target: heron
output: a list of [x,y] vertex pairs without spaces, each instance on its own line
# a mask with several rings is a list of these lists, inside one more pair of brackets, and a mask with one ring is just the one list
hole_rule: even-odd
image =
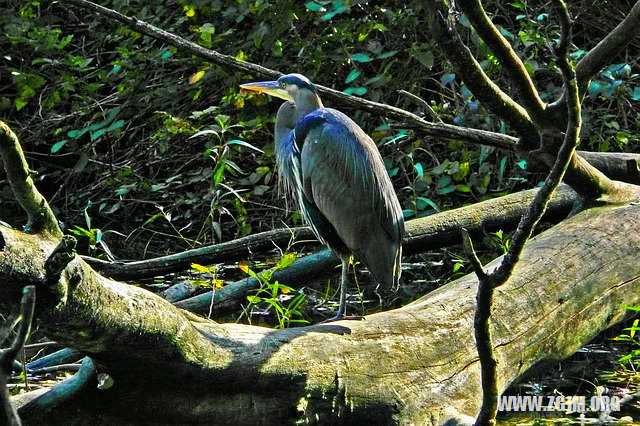
[[338,313],[330,321],[362,318],[358,316],[346,317],[346,302],[349,265],[353,256],[362,261],[382,288],[398,288],[401,271],[402,238],[404,233],[404,222],[402,210],[381,156],[373,140],[348,116],[337,110],[324,107],[314,84],[301,74],[287,74],[275,80],[241,84],[241,88],[247,91],[262,93],[285,100],[278,110],[275,123],[275,154],[279,177],[288,193],[293,195],[305,221],[319,240],[326,245],[340,258],[342,265]]

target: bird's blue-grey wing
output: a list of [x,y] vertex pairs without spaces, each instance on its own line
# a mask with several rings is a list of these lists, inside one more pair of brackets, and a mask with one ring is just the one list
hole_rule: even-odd
[[296,143],[300,151],[300,168],[304,197],[321,212],[347,247],[365,264],[379,283],[387,288],[397,284],[400,272],[401,243],[404,230],[402,211],[378,150],[371,138],[354,122],[339,111],[322,108],[305,117],[296,127]]

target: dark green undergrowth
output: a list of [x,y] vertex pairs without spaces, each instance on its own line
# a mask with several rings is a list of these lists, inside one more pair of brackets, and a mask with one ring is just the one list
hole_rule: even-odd
[[[0,18],[0,82],[0,114],[19,134],[38,185],[67,229],[80,238],[80,251],[94,256],[141,259],[219,242],[270,229],[301,224],[300,214],[290,209],[278,191],[273,148],[273,119],[279,103],[239,92],[238,85],[256,77],[219,67],[65,3],[42,1],[8,1]],[[402,89],[425,99],[445,122],[500,132],[510,132],[502,120],[487,112],[455,74],[431,40],[421,2],[311,1],[149,1],[107,0],[100,4],[146,21],[219,52],[285,72],[300,72],[320,84],[427,115],[422,106],[397,92]],[[398,123],[357,111],[347,111],[377,142],[408,220],[540,184],[541,176],[527,171],[527,162],[510,152],[434,138],[402,128]],[[592,82],[584,107],[583,149],[606,151],[636,151],[639,101],[637,43],[621,54]],[[558,97],[561,79],[554,67],[550,46],[557,37],[557,29],[544,4],[515,1],[485,4],[504,34],[522,56],[545,101]],[[576,20],[573,56],[578,59],[621,20],[633,2],[596,3],[583,1],[570,3]],[[508,88],[499,64],[460,15],[459,28],[487,74]],[[5,180],[0,181],[1,218],[18,227],[25,222]],[[454,278],[465,270],[463,259],[448,252],[427,260]],[[487,236],[499,249],[509,242],[506,235]]]

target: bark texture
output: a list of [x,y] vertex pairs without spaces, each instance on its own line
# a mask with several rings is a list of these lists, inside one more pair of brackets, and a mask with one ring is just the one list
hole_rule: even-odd
[[[99,407],[101,416],[146,422],[153,421],[207,422],[217,424],[257,424],[292,423],[391,424],[396,423],[437,424],[454,419],[471,421],[480,406],[479,368],[472,330],[476,278],[472,274],[445,286],[402,308],[366,317],[366,321],[346,321],[287,330],[274,330],[235,324],[220,324],[200,319],[143,290],[112,281],[96,274],[78,257],[69,264],[57,286],[49,286],[49,293],[40,289],[36,312],[47,335],[91,355],[116,381],[108,390],[92,390],[72,405],[92,413]],[[498,361],[500,391],[540,359],[566,357],[625,314],[620,306],[640,302],[640,265],[637,261],[640,244],[640,206],[634,205],[590,209],[580,213],[530,241],[509,283],[496,291],[492,329]],[[18,302],[17,282],[28,280],[43,288],[44,263],[58,243],[2,227],[3,243],[0,255],[0,308]],[[68,416],[69,405],[59,409]],[[499,259],[486,267],[491,271]]]

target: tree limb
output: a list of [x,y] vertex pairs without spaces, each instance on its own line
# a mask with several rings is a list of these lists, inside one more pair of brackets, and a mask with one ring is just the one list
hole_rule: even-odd
[[[576,74],[580,97],[582,98],[586,92],[591,78],[597,74],[602,68],[611,62],[612,55],[611,52],[617,52],[621,50],[634,40],[640,30],[640,1],[637,1],[632,8],[628,15],[617,25],[615,29],[611,32],[586,54],[578,63],[576,67]],[[566,124],[566,91],[561,97],[547,108],[548,122],[560,125]]]
[[476,98],[496,114],[507,121],[521,138],[523,148],[530,150],[539,146],[538,131],[532,122],[527,111],[504,92],[485,74],[480,65],[467,47],[462,41],[455,27],[455,22],[450,13],[448,2],[444,0],[428,1],[426,4],[429,15],[429,23],[430,35],[435,39],[443,54],[451,63],[456,71],[462,78]]
[[[469,128],[465,128],[444,123],[435,123],[429,122],[414,114],[399,108],[353,96],[347,95],[337,90],[316,84],[317,88],[324,98],[346,107],[359,109],[374,114],[390,118],[406,124],[406,126],[426,132],[432,136],[459,140],[513,150],[516,139],[507,135]],[[226,66],[241,71],[248,72],[258,77],[273,78],[280,77],[282,73],[262,66],[238,60],[231,56],[221,54],[213,50],[208,49],[174,34],[168,32],[133,17],[128,17],[115,11],[86,0],[62,0],[63,3],[69,3],[92,11],[115,20],[136,31],[167,43],[219,65]]]
[[[113,378],[117,386],[105,390],[87,389],[87,396],[61,407],[59,413],[68,417],[70,406],[93,412],[121,413],[151,422],[242,424],[258,418],[266,424],[288,424],[306,419],[328,424],[370,417],[368,424],[390,423],[439,424],[457,414],[475,417],[480,403],[479,366],[473,341],[472,322],[476,278],[471,275],[445,286],[404,308],[368,316],[366,321],[278,330],[234,324],[217,324],[187,314],[146,291],[100,277],[76,257],[61,276],[74,284],[65,303],[54,299],[57,292],[49,293],[36,312],[43,332],[60,343],[89,353]],[[510,282],[496,291],[492,325],[497,347],[500,391],[540,359],[565,357],[595,336],[599,331],[624,317],[623,303],[636,304],[640,301],[640,265],[637,261],[640,238],[639,205],[588,209],[529,241]],[[0,253],[0,309],[16,302],[17,279],[35,281],[44,275],[44,263],[58,243],[0,226],[6,245]],[[500,259],[486,266],[495,268]]]
[[575,70],[581,97],[587,89],[590,79],[602,69],[606,65],[611,62],[612,52],[618,52],[634,40],[640,29],[640,1],[637,1],[623,21],[619,23],[613,31],[612,31],[584,56],[578,63]]
[[530,238],[536,225],[541,218],[553,193],[560,183],[580,140],[579,136],[581,125],[581,107],[575,71],[568,60],[568,48],[572,38],[571,21],[566,5],[563,0],[554,0],[555,6],[558,12],[561,30],[561,37],[555,50],[558,66],[562,72],[565,89],[568,95],[567,113],[568,121],[564,141],[558,153],[554,164],[544,183],[523,216],[512,238],[510,247],[497,269],[488,274],[478,271],[479,263],[471,245],[467,244],[467,249],[476,266],[478,281],[477,305],[474,320],[474,329],[481,369],[481,380],[483,392],[482,405],[475,424],[481,426],[494,425],[497,412],[497,399],[499,395],[497,374],[498,366],[491,331],[491,317],[493,305],[494,289],[507,283],[511,277],[514,269],[519,261],[525,245]]
[[28,216],[28,222],[24,230],[35,232],[48,232],[56,236],[61,236],[62,232],[58,225],[57,220],[48,203],[36,188],[32,178],[21,147],[15,134],[6,123],[0,120],[0,154],[13,192],[17,200]]
[[[13,340],[11,347],[5,350],[0,350],[0,400],[3,404],[0,408],[0,424],[11,426],[20,426],[21,422],[20,417],[11,403],[9,397],[7,390],[7,375],[11,374],[13,370],[13,364],[24,345],[29,334],[34,312],[35,298],[35,286],[27,286],[23,288],[23,295],[20,304],[20,322],[17,334]],[[4,340],[6,336],[0,336],[0,343]]]
[[[292,239],[316,239],[309,227],[293,227],[262,232],[227,242],[151,259],[127,262],[117,261],[111,262],[87,256],[81,257],[97,271],[112,278],[122,280],[131,280],[153,277],[187,270],[192,263],[208,265],[245,259],[249,256],[271,249],[275,246],[286,250]],[[611,178],[625,182],[637,184],[636,176],[627,165],[627,161],[640,161],[640,154],[622,153],[596,153],[579,151],[580,155]],[[415,244],[433,247],[442,243],[441,247],[460,243],[450,230],[441,228],[430,234],[429,240],[422,240],[425,237],[406,235],[405,248],[409,240],[415,240]],[[502,221],[501,216],[496,216],[492,225],[487,228],[493,230],[506,229],[510,224]],[[442,217],[443,222],[447,222],[446,216],[435,215],[426,219],[424,229],[428,229],[436,217]],[[410,229],[417,229],[423,227],[417,224],[424,219],[416,219],[408,221]],[[472,226],[476,228],[470,221],[451,226]],[[511,212],[503,207],[496,207],[494,212]],[[477,208],[483,210],[482,203],[476,207],[468,207],[469,211]],[[576,199],[566,198],[564,202],[570,203]],[[528,204],[532,199],[526,198],[521,201]],[[499,203],[512,204],[505,199]],[[521,195],[515,195],[516,199],[520,200]],[[523,211],[514,214],[521,216]],[[484,218],[478,222],[485,222]]]
[[500,32],[487,15],[480,0],[462,0],[457,3],[476,31],[502,65],[519,96],[520,100],[535,123],[543,122],[544,118],[543,113],[547,105],[541,100],[533,82],[523,63],[504,36]]
[[40,417],[42,421],[46,421],[46,416],[48,412],[65,403],[81,395],[88,390],[91,386],[95,386],[97,370],[96,366],[89,357],[85,357],[82,362],[77,373],[72,377],[61,382],[53,387],[43,394],[21,406],[18,410],[18,414],[22,417],[29,417],[32,424],[35,418]]

